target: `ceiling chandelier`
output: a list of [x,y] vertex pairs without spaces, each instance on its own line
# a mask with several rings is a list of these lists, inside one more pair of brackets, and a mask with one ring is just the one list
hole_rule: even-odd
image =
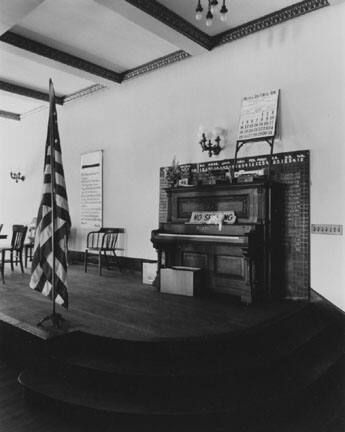
[[[208,0],[207,12],[206,17],[206,25],[209,26],[213,23],[213,19],[216,11],[219,4],[219,0]],[[224,22],[228,19],[227,18],[228,9],[226,5],[226,0],[222,0],[222,5],[219,11],[220,13],[220,19],[223,23]],[[196,13],[195,17],[198,21],[202,19],[203,18],[203,14],[202,13],[204,9],[201,0],[198,0],[197,6],[195,11]]]

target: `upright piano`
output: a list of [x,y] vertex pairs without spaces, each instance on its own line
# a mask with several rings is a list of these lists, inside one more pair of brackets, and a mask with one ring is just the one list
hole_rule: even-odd
[[[211,292],[234,295],[240,297],[242,302],[249,303],[261,298],[271,299],[277,296],[278,292],[280,260],[280,248],[279,222],[281,211],[281,203],[278,183],[261,181],[253,183],[183,187],[166,189],[168,205],[167,210],[167,221],[160,224],[159,229],[152,231],[151,240],[158,253],[158,284],[160,267],[182,266],[202,268],[204,274],[203,280]],[[237,219],[235,224],[214,225],[189,223],[192,212],[210,211],[231,211],[235,212]]]

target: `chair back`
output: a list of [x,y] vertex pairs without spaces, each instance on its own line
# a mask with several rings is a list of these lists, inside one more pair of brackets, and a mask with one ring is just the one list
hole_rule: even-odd
[[115,249],[119,233],[124,232],[124,230],[119,228],[102,228],[103,235],[102,244],[101,248],[104,249],[113,250]]
[[98,231],[90,232],[87,237],[87,248],[94,248],[111,250],[115,249],[119,233],[124,233],[124,228],[102,228]]
[[13,231],[11,243],[11,246],[13,250],[21,251],[23,248],[24,243],[27,230],[27,226],[21,225],[13,225],[12,231],[13,229]]

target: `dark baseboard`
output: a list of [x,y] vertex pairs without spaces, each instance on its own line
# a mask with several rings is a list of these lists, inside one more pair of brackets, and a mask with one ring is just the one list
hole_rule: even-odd
[[[158,261],[141,258],[128,257],[120,256],[116,257],[118,258],[109,257],[109,261],[110,265],[115,264],[113,265],[118,265],[121,269],[128,270],[134,272],[138,272],[142,273],[142,269],[143,263],[155,263]],[[78,251],[69,251],[68,258],[70,264],[79,264],[84,263],[84,252]],[[92,255],[90,255],[91,259],[92,261]],[[96,255],[93,256],[97,259]]]
[[314,304],[315,304],[319,306],[325,311],[332,315],[343,322],[345,322],[345,312],[337,306],[323,296],[313,289],[311,287],[310,292],[310,301]]

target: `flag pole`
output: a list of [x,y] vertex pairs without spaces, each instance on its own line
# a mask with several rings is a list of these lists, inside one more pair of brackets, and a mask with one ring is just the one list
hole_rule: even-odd
[[[50,150],[51,180],[51,206],[52,228],[52,237],[51,235],[52,243],[52,303],[53,301],[52,319],[53,325],[55,326],[59,323],[56,319],[55,292],[55,230],[56,226],[55,213],[56,208],[55,207],[55,148],[54,144],[53,123],[53,115],[50,115],[50,126]],[[49,88],[50,98],[52,98],[52,82],[50,79],[50,84]]]

